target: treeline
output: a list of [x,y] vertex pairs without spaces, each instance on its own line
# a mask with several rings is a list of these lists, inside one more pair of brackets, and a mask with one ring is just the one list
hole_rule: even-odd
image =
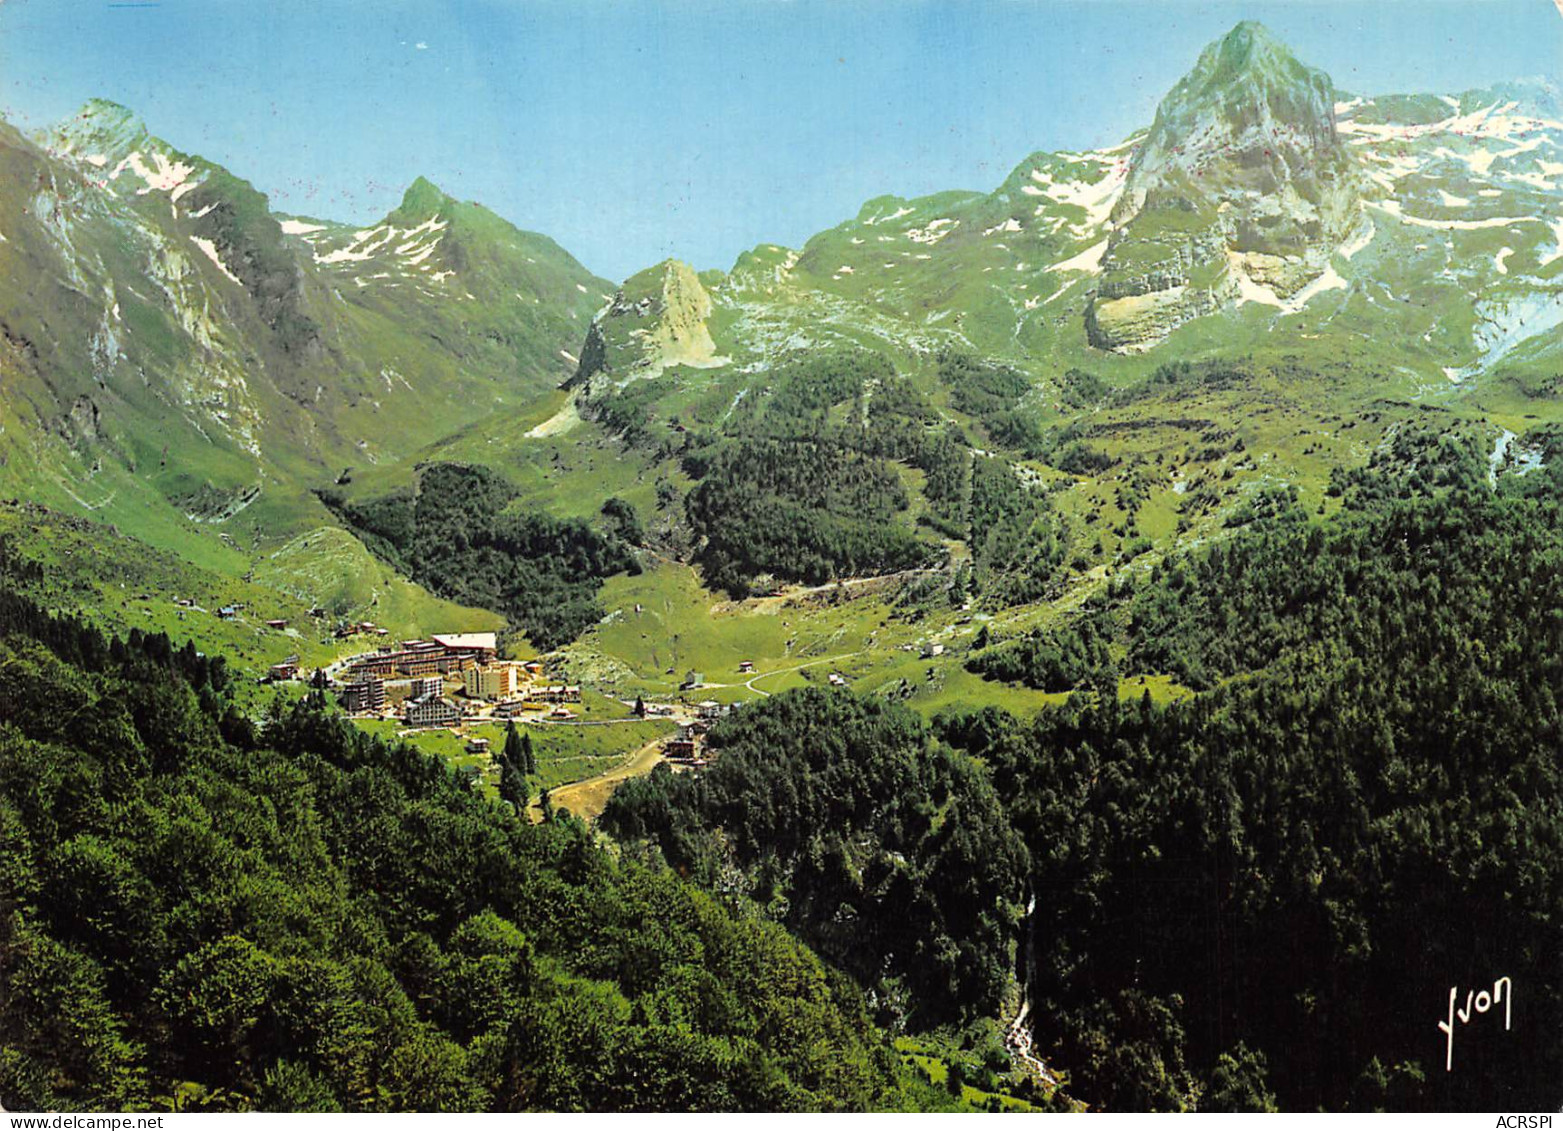
[[[975,582],[1003,604],[1038,600],[1055,581],[1068,553],[1067,529],[1043,491],[1022,479],[1022,473],[1009,459],[976,454],[960,428],[945,422],[923,393],[881,356],[858,350],[795,358],[777,367],[769,387],[741,399],[717,431],[690,437],[683,456],[684,470],[700,481],[687,499],[687,512],[701,545],[697,555],[709,583],[743,595],[751,578],[761,574],[816,583],[847,575],[886,572],[934,563],[942,553],[899,517],[913,505],[892,460],[924,472],[919,524],[972,545]],[[947,354],[939,361],[941,378],[953,383],[951,400],[982,416],[991,430],[1002,405],[1017,429],[1036,414],[1017,405],[1028,384],[1018,373],[958,354]],[[1001,441],[1010,448],[1035,446],[1013,436]]]
[[1238,516],[1244,531],[1201,552],[1160,562],[1125,607],[1130,668],[1167,673],[1197,690],[1212,687],[1222,679],[1267,666],[1282,655],[1331,642],[1351,655],[1385,657],[1385,641],[1404,633],[1412,620],[1443,627],[1453,648],[1461,641],[1481,641],[1492,661],[1522,668],[1528,660],[1519,642],[1504,644],[1492,633],[1511,628],[1506,620],[1492,623],[1495,596],[1508,592],[1516,616],[1524,606],[1518,587],[1534,585],[1539,554],[1561,548],[1547,498],[1554,471],[1519,482],[1526,499],[1494,498],[1475,438],[1406,430],[1367,467],[1340,477],[1347,504],[1334,522],[1312,523],[1298,505],[1294,490],[1256,495]]
[[713,886],[731,890],[736,875],[741,888],[828,959],[844,968],[870,989],[884,1023],[922,1027],[995,1015],[1012,977],[1028,860],[985,770],[932,738],[922,720],[904,707],[811,688],[751,705],[713,728],[710,740],[715,763],[699,775],[675,775],[664,768],[618,788],[601,819],[602,827],[624,842],[651,844],[665,861]]
[[885,573],[929,564],[934,552],[895,517],[910,504],[899,478],[883,462],[826,444],[742,440],[719,447],[708,460],[699,455],[686,456],[686,463],[699,467],[700,481],[686,499],[687,513],[695,533],[703,542],[697,556],[709,585],[743,596],[754,576],[762,573],[819,584],[838,577]]
[[1018,451],[1031,458],[1039,455],[1046,446],[1036,407],[1022,407],[1022,401],[1033,385],[1026,376],[1010,368],[962,351],[946,350],[937,359],[938,378],[950,391],[951,404],[981,423],[994,445]]
[[850,1109],[950,1102],[925,1084],[897,1082],[897,1061],[867,1017],[861,992],[773,924],[699,892],[669,872],[614,862],[580,823],[565,817],[534,828],[472,790],[437,759],[375,739],[307,703],[276,707],[259,726],[225,710],[223,668],[155,636],[107,643],[94,630],[5,599],[0,605],[0,1096],[9,1110],[521,1110]]
[[[1111,386],[1092,373],[1073,367],[1056,378],[1060,403],[1075,409],[1091,410],[1120,408],[1155,397],[1174,399],[1185,392],[1225,390],[1251,383],[1256,378],[1252,367],[1244,362],[1217,359],[1194,363],[1183,361],[1162,364],[1144,379],[1131,385]],[[1061,471],[1078,476],[1097,476],[1111,470],[1120,460],[1091,442],[1099,431],[1087,415],[1060,427],[1040,431],[1021,444],[1011,437],[1008,445]],[[1001,426],[994,439],[1002,444],[1007,433]],[[982,366],[988,363],[967,361],[967,366]],[[1237,438],[1234,450],[1241,450],[1242,441]],[[997,411],[990,404],[987,412]]]
[[972,465],[970,499],[967,520],[976,580],[980,588],[999,604],[1019,604],[1037,601],[1046,597],[1065,564],[1070,543],[1066,524],[1042,489],[1022,479],[1022,471],[1005,459],[978,455]]
[[639,570],[632,551],[617,535],[598,532],[582,520],[506,511],[514,493],[501,477],[484,467],[441,463],[423,469],[416,490],[361,503],[348,501],[335,492],[321,491],[321,498],[377,553],[436,594],[461,603],[501,612],[523,630],[536,647],[547,650],[569,642],[604,615],[596,596],[602,580],[617,573]]
[[612,435],[617,436],[631,447],[660,449],[659,456],[671,455],[677,442],[659,433],[655,426],[654,404],[664,391],[659,382],[639,379],[620,386],[610,383],[593,394],[589,388],[578,400],[583,417],[600,423]]

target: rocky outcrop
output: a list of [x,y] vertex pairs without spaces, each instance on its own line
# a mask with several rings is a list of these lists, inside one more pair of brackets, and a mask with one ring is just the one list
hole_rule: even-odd
[[[108,168],[109,157],[116,162],[152,141],[142,119],[126,107],[104,99],[94,98],[88,100],[73,116],[57,124],[45,136],[49,144],[64,153],[77,156],[100,168]],[[101,164],[96,157],[105,158]]]
[[245,180],[197,156],[184,153],[149,133],[141,119],[122,105],[94,98],[72,117],[53,128],[46,137],[51,147],[79,162],[128,201],[144,209],[167,210],[191,239],[203,241],[217,270],[242,285],[259,318],[272,333],[282,358],[298,363],[320,359],[322,347],[318,325],[305,310],[301,267],[284,245],[280,224],[270,212],[267,197]]
[[1240,270],[1284,299],[1302,289],[1327,267],[1328,250],[1338,245],[1358,218],[1362,176],[1335,126],[1335,89],[1326,75],[1299,62],[1259,24],[1245,21],[1204,51],[1194,69],[1178,83],[1159,107],[1154,125],[1133,157],[1124,192],[1114,209],[1102,277],[1086,317],[1090,340],[1101,348],[1132,352],[1151,347],[1182,323],[1209,311],[1237,293],[1232,271]]
[[1144,352],[1163,340],[1184,323],[1221,309],[1230,297],[1230,287],[1224,282],[1220,287],[1196,288],[1185,282],[1152,290],[1146,289],[1105,299],[1099,295],[1087,306],[1085,326],[1088,339],[1095,348],[1124,353]]
[[59,423],[60,434],[78,451],[100,440],[101,411],[94,400],[86,395],[79,395]]
[[295,363],[318,360],[322,352],[319,324],[305,311],[302,267],[284,245],[281,226],[269,211],[267,197],[248,183],[226,171],[215,167],[189,195],[190,225],[210,240],[219,260],[236,277],[249,296],[261,321],[271,330],[284,357]]
[[627,280],[607,307],[594,320],[582,345],[579,366],[565,387],[577,387],[598,373],[652,376],[671,366],[684,365],[701,368],[723,365],[727,359],[718,357],[708,326],[713,303],[692,267],[680,261],[668,260]]
[[578,366],[574,374],[564,382],[562,388],[571,389],[582,385],[589,381],[592,376],[608,369],[608,350],[606,334],[603,329],[601,315],[589,327],[581,349]]

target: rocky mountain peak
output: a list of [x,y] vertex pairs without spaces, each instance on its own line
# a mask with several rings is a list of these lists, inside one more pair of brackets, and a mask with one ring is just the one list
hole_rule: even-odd
[[431,218],[454,203],[446,193],[426,178],[420,175],[407,187],[399,207],[387,217],[389,222],[410,225]]
[[1222,38],[1207,46],[1189,77],[1202,83],[1205,88],[1256,78],[1272,77],[1290,81],[1307,82],[1319,74],[1298,61],[1291,51],[1258,21],[1246,20],[1240,22]]
[[607,308],[594,320],[582,348],[579,366],[570,384],[580,384],[599,372],[647,371],[652,375],[673,364],[703,367],[725,364],[726,359],[715,357],[715,348],[707,323],[712,310],[712,299],[692,267],[682,261],[669,259],[640,272],[625,281]]
[[1334,107],[1337,96],[1332,82],[1324,72],[1306,66],[1257,22],[1245,21],[1205,49],[1193,69],[1164,97],[1149,135],[1134,157],[1122,209],[1137,211],[1145,206],[1147,196],[1164,187],[1222,195],[1232,190],[1269,192],[1286,182],[1308,183],[1336,172],[1350,158],[1335,128]]
[[1182,323],[1221,307],[1251,280],[1285,299],[1323,273],[1330,253],[1358,221],[1363,175],[1335,123],[1336,90],[1328,75],[1301,62],[1261,25],[1247,20],[1210,45],[1160,104],[1153,126],[1131,161],[1124,192],[1115,206],[1096,299],[1086,317],[1092,342],[1102,348],[1133,351],[1154,345]]
[[118,159],[139,148],[144,148],[154,141],[150,136],[143,120],[131,110],[117,103],[104,99],[95,98],[89,100],[73,115],[53,127],[46,138],[49,144],[63,151],[85,155],[91,153]]

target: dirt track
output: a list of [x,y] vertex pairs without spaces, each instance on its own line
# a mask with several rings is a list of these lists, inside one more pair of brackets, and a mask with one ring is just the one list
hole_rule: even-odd
[[[658,738],[640,748],[626,761],[614,769],[595,777],[557,787],[549,793],[555,809],[567,809],[573,814],[592,822],[602,813],[613,790],[620,782],[649,773],[663,758],[662,752],[663,738]],[[542,813],[540,802],[534,801],[528,810],[528,816],[535,823],[541,823]]]

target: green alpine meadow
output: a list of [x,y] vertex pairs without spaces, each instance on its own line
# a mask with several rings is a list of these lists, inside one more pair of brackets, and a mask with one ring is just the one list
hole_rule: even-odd
[[[256,128],[194,129],[191,114],[96,97],[60,118],[0,118],[0,1109],[9,1112],[1281,1112],[1558,1111],[1563,1085],[1563,88],[1521,73],[1471,89],[1375,93],[1383,45],[1339,43],[1334,78],[1259,21],[1223,19],[1132,131],[1093,148],[1011,154],[974,189],[871,197],[795,247],[758,242],[717,268],[665,257],[616,283],[475,195],[442,130],[525,176],[527,105],[505,103],[506,131],[399,103],[376,109],[426,155],[373,212],[301,186],[322,155],[300,141],[297,173],[246,154]],[[654,247],[635,198],[659,189],[583,123],[640,112],[610,74],[583,65],[578,88],[547,94],[591,176],[624,201],[594,223],[628,248]],[[511,64],[475,11],[449,4],[436,31],[390,30],[410,67],[466,35],[440,80],[465,105]],[[725,163],[795,142],[731,137],[690,110],[687,129],[643,144]],[[811,172],[708,217],[720,228],[833,175],[837,143],[823,141]],[[338,109],[293,97],[290,61],[265,95],[303,136]],[[712,33],[796,17],[736,4]],[[726,78],[740,103],[767,60],[745,51]],[[260,81],[236,63],[203,86],[209,100]],[[1005,19],[1003,6],[975,5],[938,26]],[[1066,124],[1085,146],[1100,130],[1079,103]],[[330,161],[385,162],[355,136]],[[645,55],[689,49],[658,23]]]

